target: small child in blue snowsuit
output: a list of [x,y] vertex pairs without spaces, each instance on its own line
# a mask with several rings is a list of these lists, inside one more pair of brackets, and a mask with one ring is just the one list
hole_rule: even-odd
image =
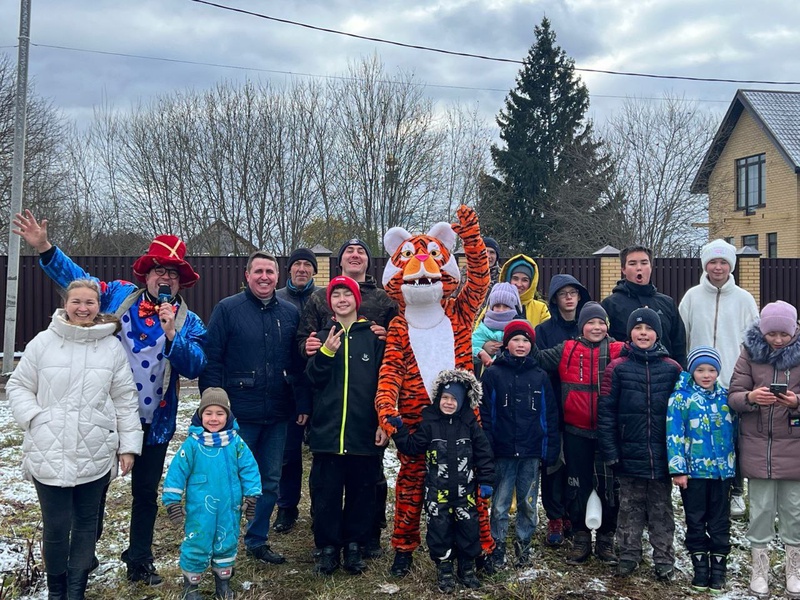
[[[177,526],[183,525],[185,534],[181,548],[180,565],[184,578],[183,599],[197,600],[201,598],[198,587],[202,574],[211,564],[216,586],[216,597],[229,600],[235,596],[229,585],[237,552],[242,508],[249,521],[254,517],[256,501],[262,490],[258,467],[251,451],[237,433],[238,426],[231,414],[228,395],[222,388],[207,388],[202,395],[199,408],[192,418],[189,435],[172,460],[164,482],[162,499],[171,521]],[[181,502],[185,495],[185,509]]]
[[685,545],[691,556],[694,572],[692,587],[700,591],[710,590],[714,593],[721,593],[725,585],[728,555],[730,551],[730,497],[736,462],[734,443],[736,435],[736,414],[727,404],[727,390],[716,380],[722,368],[719,351],[709,346],[698,346],[690,351],[687,357],[688,369],[682,373],[669,400],[667,412],[667,449],[670,473],[674,484],[680,488],[686,519]]

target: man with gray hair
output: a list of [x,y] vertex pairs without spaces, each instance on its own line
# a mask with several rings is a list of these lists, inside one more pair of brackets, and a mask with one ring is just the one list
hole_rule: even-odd
[[[686,329],[686,351],[702,345],[714,347],[721,355],[720,383],[727,388],[736,362],[739,356],[745,330],[758,315],[758,309],[752,294],[737,285],[732,272],[736,264],[736,248],[722,239],[715,239],[701,248],[701,262],[703,270],[699,284],[688,290],[681,301],[679,311]],[[744,517],[743,482],[737,459],[736,477],[732,488],[731,505],[731,517]]]

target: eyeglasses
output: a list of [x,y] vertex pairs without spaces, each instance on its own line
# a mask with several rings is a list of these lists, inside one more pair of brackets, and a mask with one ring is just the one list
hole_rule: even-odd
[[179,279],[180,274],[178,270],[165,268],[166,267],[157,266],[152,269],[153,273],[154,271],[157,276],[162,276],[167,275],[169,279],[175,280]]
[[580,293],[576,290],[566,291],[568,290],[564,290],[562,291],[557,292],[557,297],[560,298],[578,297]]

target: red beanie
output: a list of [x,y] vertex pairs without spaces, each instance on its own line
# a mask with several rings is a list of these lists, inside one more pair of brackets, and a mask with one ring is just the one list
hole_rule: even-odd
[[349,277],[340,275],[332,278],[327,287],[327,302],[330,309],[331,305],[331,296],[334,289],[338,287],[344,287],[350,290],[354,295],[356,303],[356,311],[358,311],[361,305],[362,299],[359,285],[356,281]]
[[503,337],[503,346],[507,346],[510,339],[518,335],[524,335],[533,345],[535,342],[535,332],[529,321],[522,319],[514,319],[505,326]]

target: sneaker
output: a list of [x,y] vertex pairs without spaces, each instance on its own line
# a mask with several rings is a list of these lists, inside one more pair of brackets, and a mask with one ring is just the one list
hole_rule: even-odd
[[360,546],[361,553],[363,558],[370,559],[380,558],[383,554],[383,550],[380,543],[380,533],[376,536],[371,536],[366,545]]
[[498,544],[490,557],[485,560],[492,565],[494,572],[504,569],[506,566],[506,552],[505,547]]
[[743,496],[739,495],[732,495],[730,503],[730,516],[733,518],[744,518],[746,511],[746,505]]
[[134,562],[129,559],[127,549],[121,554],[121,560],[126,564],[127,570],[127,580],[133,583],[137,582],[141,582],[150,587],[157,587],[163,584],[163,578],[157,573],[152,558],[142,562]]
[[467,588],[472,589],[477,589],[481,587],[481,584],[476,575],[475,570],[475,561],[471,559],[459,559],[456,575],[457,579]]
[[591,533],[587,531],[579,531],[575,533],[572,545],[572,548],[565,562],[570,565],[577,565],[585,563],[590,557],[592,550],[592,542]]
[[617,566],[616,575],[620,577],[628,577],[637,569],[638,565],[637,561],[624,560],[620,560]]
[[276,518],[273,525],[273,531],[280,533],[287,533],[293,529],[298,518],[299,512],[297,507],[279,507]]
[[551,519],[548,523],[548,532],[546,538],[546,544],[551,547],[560,546],[563,542],[564,538],[563,531],[563,523],[561,519]]
[[324,575],[331,575],[339,568],[340,564],[339,553],[338,549],[332,546],[327,546],[315,553],[315,565],[314,569],[317,574]]
[[91,566],[89,570],[90,575],[94,573],[98,569],[100,565],[99,560],[96,555],[93,557]]
[[530,543],[525,544],[519,540],[514,540],[514,549],[516,557],[515,564],[516,567],[520,568],[528,566],[532,562],[533,554],[533,550]]
[[[449,594],[455,592],[455,581],[452,561],[448,560],[440,561],[437,566],[437,587],[442,593]],[[405,554],[412,554],[410,553],[402,553]]]
[[674,566],[671,564],[666,564],[658,563],[654,565],[654,573],[657,580],[662,581],[669,581],[673,578],[674,572]]
[[343,568],[351,574],[361,574],[368,568],[362,557],[358,542],[350,542],[344,550],[344,555]]
[[[413,563],[413,552],[408,552],[397,550],[395,553],[394,561],[390,569],[390,574],[395,577],[404,577],[409,574]],[[451,565],[451,575],[452,573],[452,563]]]
[[282,564],[286,562],[285,556],[271,550],[269,545],[265,544],[265,545],[247,549],[247,554],[257,560],[267,564]]
[[597,558],[611,565],[617,565],[619,561],[614,549],[614,540],[613,535],[603,534],[598,534],[597,539],[596,537],[594,551]]

